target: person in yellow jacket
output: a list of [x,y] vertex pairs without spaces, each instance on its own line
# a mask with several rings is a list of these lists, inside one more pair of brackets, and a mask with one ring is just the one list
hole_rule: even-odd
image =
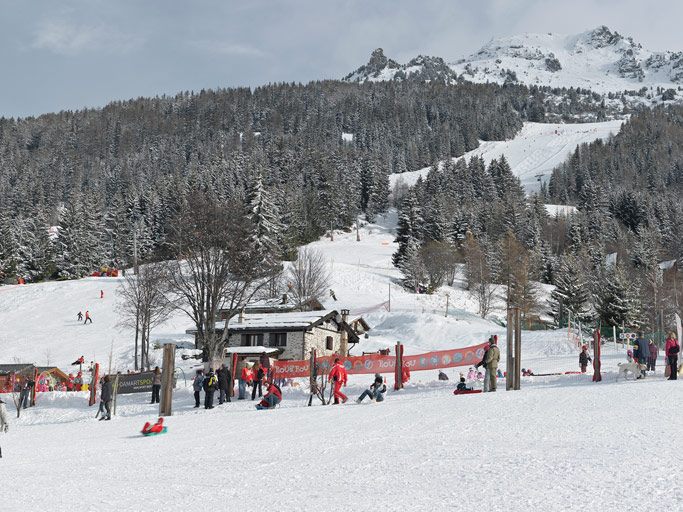
[[484,365],[487,371],[487,376],[489,379],[489,392],[495,392],[497,384],[497,370],[500,359],[500,351],[497,345],[497,336],[492,336],[490,340],[490,346],[484,358]]

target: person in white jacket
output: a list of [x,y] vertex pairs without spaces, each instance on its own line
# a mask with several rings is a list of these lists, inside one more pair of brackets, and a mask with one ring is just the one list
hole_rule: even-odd
[[[7,432],[9,427],[9,419],[5,404],[1,399],[0,402],[0,431]],[[2,452],[0,447],[0,459],[2,456]]]

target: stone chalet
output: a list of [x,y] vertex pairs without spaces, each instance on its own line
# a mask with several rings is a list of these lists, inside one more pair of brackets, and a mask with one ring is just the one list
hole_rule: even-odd
[[[229,334],[227,347],[238,347],[261,346],[281,349],[280,359],[300,360],[309,358],[311,349],[315,348],[320,356],[339,353],[343,335],[347,336],[349,347],[359,342],[359,337],[346,318],[334,309],[317,311],[262,313],[242,313],[233,317],[228,323]],[[187,333],[196,335],[196,329],[188,329]]]

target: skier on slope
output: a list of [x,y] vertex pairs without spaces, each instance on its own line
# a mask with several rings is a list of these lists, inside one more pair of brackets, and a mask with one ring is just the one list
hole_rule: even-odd
[[[5,405],[5,404],[0,398],[0,431],[7,433],[9,426],[9,419]],[[0,447],[0,459],[2,456],[2,452]]]
[[579,356],[579,362],[581,370],[581,373],[586,373],[588,362],[592,361],[592,360],[588,353],[588,347],[587,345],[583,345],[582,350]]
[[345,367],[341,364],[340,360],[336,358],[333,366],[328,376],[328,379],[333,382],[334,389],[333,392],[335,404],[339,404],[340,398],[344,404],[348,399],[346,395],[342,393],[341,389],[342,385],[346,387],[347,381],[347,373]]
[[77,315],[77,321],[79,322],[83,321],[83,314],[80,310]]
[[89,310],[86,310],[85,315],[84,325],[88,323],[89,321],[92,325],[92,319],[90,315]]

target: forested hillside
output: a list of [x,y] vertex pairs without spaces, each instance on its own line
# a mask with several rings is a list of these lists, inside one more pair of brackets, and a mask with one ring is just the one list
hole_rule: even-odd
[[[512,174],[505,159],[493,160],[487,168],[479,158],[446,163],[442,171],[432,171],[402,198],[399,219],[399,249],[393,261],[403,272],[409,285],[435,289],[452,278],[447,271],[456,260],[465,263],[468,285],[479,300],[481,315],[487,314],[494,283],[506,285],[508,300],[521,306],[527,316],[551,311],[557,321],[567,320],[568,313],[585,322],[601,321],[603,325],[649,326],[654,329],[671,321],[678,306],[681,290],[677,261],[683,248],[683,204],[679,201],[683,183],[683,107],[672,107],[643,111],[633,116],[613,139],[579,146],[567,162],[557,168],[539,196],[525,198],[518,179]],[[543,203],[576,204],[579,212],[569,217],[553,218],[546,213]],[[551,305],[538,302],[533,280],[556,285]]]
[[[119,265],[130,260],[134,229],[137,233],[139,253],[143,259],[163,258],[166,239],[188,195],[199,189],[221,202],[243,201],[245,187],[260,174],[284,227],[283,239],[290,247],[316,238],[328,229],[349,226],[361,210],[371,215],[387,208],[388,174],[418,168],[439,159],[457,156],[477,146],[479,139],[508,139],[519,130],[531,98],[526,88],[467,84],[449,86],[439,83],[388,83],[359,85],[330,81],[305,85],[279,84],[253,89],[229,89],[113,103],[102,109],[44,115],[35,119],[0,119],[0,274],[35,279],[51,276],[76,277],[102,264]],[[51,244],[47,237],[47,226],[60,225],[60,237]]]

